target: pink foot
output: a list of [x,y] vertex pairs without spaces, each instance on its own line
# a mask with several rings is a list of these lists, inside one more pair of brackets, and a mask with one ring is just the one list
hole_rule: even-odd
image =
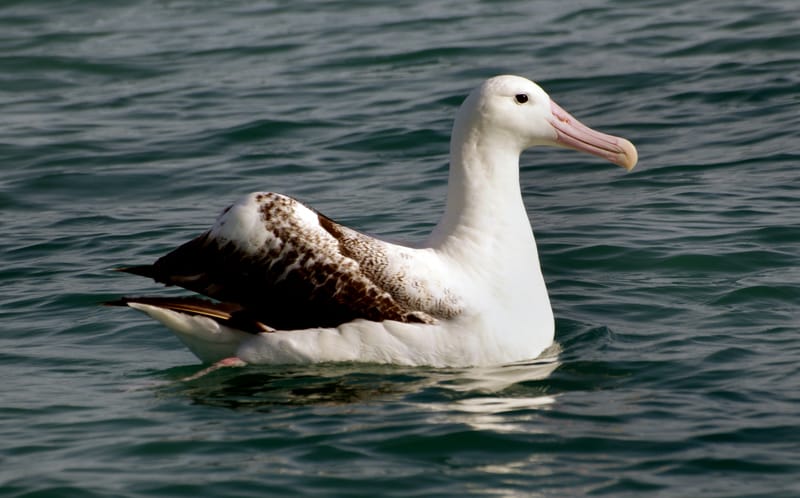
[[247,363],[237,357],[229,357],[218,361],[212,365],[190,376],[180,379],[183,381],[192,381],[200,378],[208,374],[226,367],[243,367],[247,365]]
[[247,365],[247,363],[237,357],[229,357],[214,363],[220,367],[243,367]]

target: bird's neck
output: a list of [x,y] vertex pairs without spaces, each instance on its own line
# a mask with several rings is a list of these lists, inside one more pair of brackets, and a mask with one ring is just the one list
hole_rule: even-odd
[[431,236],[430,245],[441,252],[474,254],[491,252],[493,257],[513,256],[510,252],[519,251],[535,254],[536,249],[530,224],[522,198],[519,181],[519,152],[516,147],[497,140],[493,143],[486,140],[487,134],[476,133],[463,137],[455,136],[451,146],[451,159],[445,214]]

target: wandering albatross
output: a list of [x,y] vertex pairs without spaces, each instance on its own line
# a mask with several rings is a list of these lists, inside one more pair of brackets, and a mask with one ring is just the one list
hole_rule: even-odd
[[519,157],[523,150],[540,145],[563,146],[596,155],[629,170],[635,166],[638,152],[628,140],[591,130],[558,106],[538,85],[522,77],[507,75],[490,78],[470,93],[456,114],[450,145],[449,181],[444,215],[427,240],[419,245],[397,245],[345,227],[290,197],[274,193],[252,193],[224,210],[209,230],[150,264],[120,269],[208,297],[127,297],[108,303],[136,308],[169,327],[201,361],[225,365],[260,364],[303,364],[319,362],[362,362],[455,367],[512,363],[536,358],[554,341],[554,320],[530,223],[523,202],[519,180]]

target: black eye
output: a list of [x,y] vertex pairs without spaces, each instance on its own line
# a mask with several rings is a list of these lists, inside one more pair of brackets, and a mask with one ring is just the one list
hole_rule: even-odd
[[524,103],[528,102],[529,98],[527,94],[517,94],[515,97],[516,102],[520,104],[524,104]]

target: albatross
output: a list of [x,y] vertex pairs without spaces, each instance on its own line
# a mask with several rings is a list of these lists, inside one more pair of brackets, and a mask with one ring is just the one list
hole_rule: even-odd
[[268,192],[251,193],[225,209],[210,229],[150,264],[119,269],[170,286],[179,286],[205,297],[126,297],[107,303],[137,309],[168,327],[203,362],[225,365],[266,364],[307,364],[319,362],[361,362],[442,367],[497,365],[536,359],[554,340],[554,321],[532,229],[523,201],[519,179],[519,157],[524,150],[537,146],[559,146],[589,153],[629,170],[637,163],[637,150],[628,140],[590,129],[561,108],[536,84],[521,76],[501,75],[487,80],[469,94],[456,114],[452,132],[446,206],[440,222],[424,242],[413,245],[398,245],[344,226],[289,196]]

